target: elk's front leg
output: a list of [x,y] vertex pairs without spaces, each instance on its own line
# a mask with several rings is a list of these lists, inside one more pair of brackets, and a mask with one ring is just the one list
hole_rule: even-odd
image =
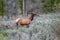
[[26,28],[29,28],[29,24],[25,25],[28,27]]
[[18,23],[17,30],[21,24],[20,23],[19,21]]

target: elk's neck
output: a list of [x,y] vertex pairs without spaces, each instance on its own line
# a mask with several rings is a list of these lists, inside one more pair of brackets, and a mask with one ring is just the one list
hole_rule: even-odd
[[31,17],[31,22],[33,20],[34,16],[32,14]]

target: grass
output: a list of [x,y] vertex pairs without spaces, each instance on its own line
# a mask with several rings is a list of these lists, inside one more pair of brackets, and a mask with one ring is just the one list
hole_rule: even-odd
[[0,30],[0,40],[8,40],[8,36],[6,35],[7,31],[8,30]]
[[8,37],[3,35],[4,34],[0,34],[0,40],[8,40]]

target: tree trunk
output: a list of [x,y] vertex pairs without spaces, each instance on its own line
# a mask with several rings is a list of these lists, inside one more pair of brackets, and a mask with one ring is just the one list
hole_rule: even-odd
[[26,5],[26,0],[23,0],[23,14],[22,14],[24,17],[27,16]]

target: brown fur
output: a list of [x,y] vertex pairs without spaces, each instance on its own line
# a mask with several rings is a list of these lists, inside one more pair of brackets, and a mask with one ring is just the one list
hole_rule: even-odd
[[[32,13],[31,17],[21,18],[17,18],[19,19],[16,24],[17,26],[17,30],[19,26],[22,25],[26,25],[28,28],[30,23],[33,19],[33,17],[37,14]],[[16,18],[16,20],[17,20],[17,19]]]

